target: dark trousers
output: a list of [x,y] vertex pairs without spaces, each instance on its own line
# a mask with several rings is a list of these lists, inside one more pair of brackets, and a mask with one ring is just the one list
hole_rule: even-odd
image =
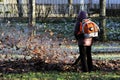
[[85,72],[92,71],[93,66],[91,52],[91,46],[79,46],[80,56],[81,61],[82,71]]
[[78,62],[79,62],[80,59],[81,61],[82,71],[84,72],[88,72],[92,71],[93,66],[91,52],[91,46],[79,46],[79,49],[80,55],[76,61],[75,64]]

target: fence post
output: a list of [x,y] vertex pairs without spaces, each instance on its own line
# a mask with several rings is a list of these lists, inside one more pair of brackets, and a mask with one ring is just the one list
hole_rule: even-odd
[[101,35],[102,41],[106,41],[107,40],[106,31],[106,0],[99,0],[100,2],[100,25],[101,33],[100,31]]

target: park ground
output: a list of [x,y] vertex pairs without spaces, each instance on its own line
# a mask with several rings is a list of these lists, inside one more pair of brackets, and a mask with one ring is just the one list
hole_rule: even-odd
[[29,31],[30,31],[26,24],[17,23],[11,24],[10,22],[5,24],[2,23],[0,32],[1,32],[0,41],[0,79],[3,80],[119,80],[120,78],[120,51],[119,32],[120,28],[116,26],[115,28],[110,28],[106,29],[112,31],[112,34],[111,32],[107,34],[111,40],[104,42],[99,41],[95,41],[92,47],[92,54],[94,67],[94,71],[93,71],[89,73],[85,73],[81,72],[81,66],[80,62],[76,65],[72,65],[79,55],[78,50],[77,43],[73,35],[73,29],[74,24],[73,23],[69,24],[65,23],[61,23],[61,25],[55,24],[46,24],[48,23],[41,24],[37,24],[36,27],[37,35],[33,37],[29,36]]

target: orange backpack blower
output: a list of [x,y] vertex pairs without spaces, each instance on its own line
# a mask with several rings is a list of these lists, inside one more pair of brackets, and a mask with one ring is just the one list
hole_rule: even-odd
[[97,24],[92,21],[88,19],[83,19],[82,24],[80,21],[80,30],[78,34],[83,33],[85,38],[96,37],[98,37],[98,33],[100,30]]

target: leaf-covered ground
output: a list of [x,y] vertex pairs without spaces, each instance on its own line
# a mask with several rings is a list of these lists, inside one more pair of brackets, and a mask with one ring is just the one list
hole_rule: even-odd
[[[75,61],[79,54],[78,55],[78,50],[76,46],[77,44],[72,33],[70,31],[74,30],[73,29],[73,24],[63,24],[59,25],[55,24],[53,25],[49,24],[45,24],[35,25],[37,26],[36,31],[37,29],[37,35],[33,37],[32,38],[29,34],[31,30],[32,29],[28,28],[27,24],[15,24],[7,23],[5,24],[1,24],[0,34],[0,72],[3,73],[22,73],[32,71],[44,71],[49,70],[68,71],[76,71],[80,72],[81,71],[80,62],[78,65],[72,66],[71,64]],[[98,58],[93,60],[94,66],[94,70],[113,71],[120,71],[120,61],[118,56],[118,59],[100,59]],[[105,42],[107,43],[99,42],[94,43],[92,51],[94,53],[97,55],[97,53],[106,53],[111,51],[113,54],[114,52],[119,54],[120,50],[120,42],[118,41],[112,41],[110,42]]]
[[[73,71],[77,72],[81,72],[81,68],[80,64],[81,66],[80,62],[76,65],[69,64],[57,63],[46,63],[40,59],[35,58],[34,60],[33,58],[29,60],[24,59],[12,61],[0,61],[0,73],[7,73],[5,74],[10,73],[25,73],[33,71],[33,72],[44,71],[62,71],[75,72]],[[120,60],[93,60],[94,67],[94,71],[103,71],[107,72],[105,71],[110,72],[116,71],[119,72],[120,70]]]

